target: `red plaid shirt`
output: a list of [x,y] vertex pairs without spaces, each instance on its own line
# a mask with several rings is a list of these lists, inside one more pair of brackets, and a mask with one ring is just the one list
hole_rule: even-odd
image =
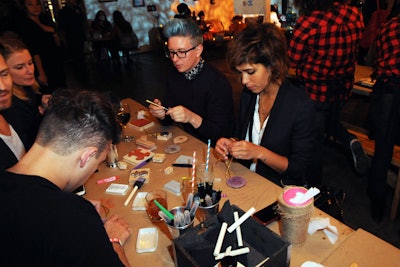
[[[351,93],[358,50],[358,43],[361,38],[364,27],[362,14],[356,7],[352,7],[344,4],[335,3],[335,7],[329,11],[313,11],[310,16],[300,16],[296,23],[293,33],[288,52],[292,68],[296,68],[296,75],[305,87],[312,100],[323,102],[330,102],[340,100],[347,100]],[[333,95],[327,96],[328,82],[334,82],[338,81],[341,86]]]
[[400,78],[400,17],[394,17],[383,26],[378,35],[377,40],[377,67],[376,72],[378,76],[394,76]]

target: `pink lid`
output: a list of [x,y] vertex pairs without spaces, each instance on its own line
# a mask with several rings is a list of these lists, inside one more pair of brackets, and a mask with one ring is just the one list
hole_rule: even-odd
[[312,201],[312,198],[306,202],[304,203],[299,204],[291,202],[290,199],[294,198],[298,192],[305,193],[307,192],[307,189],[302,187],[294,187],[285,191],[283,195],[283,199],[288,205],[295,206],[304,206],[308,204]]

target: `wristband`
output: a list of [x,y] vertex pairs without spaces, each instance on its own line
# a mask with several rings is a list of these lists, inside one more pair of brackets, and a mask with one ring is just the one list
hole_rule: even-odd
[[112,243],[119,243],[122,247],[123,245],[123,244],[121,240],[122,239],[116,238],[111,238],[108,240]]

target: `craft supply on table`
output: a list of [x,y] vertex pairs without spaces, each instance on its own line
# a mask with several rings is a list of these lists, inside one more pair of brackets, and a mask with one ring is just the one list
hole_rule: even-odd
[[146,196],[148,192],[138,192],[132,204],[132,210],[141,210],[145,211],[146,210],[146,206],[145,197]]
[[171,154],[179,152],[181,149],[182,148],[178,145],[177,145],[173,144],[175,145],[170,145],[166,146],[164,150],[165,152],[166,153]]
[[123,160],[126,162],[135,166],[152,158],[155,154],[155,153],[147,149],[141,148],[136,148],[127,154],[123,156]]
[[118,161],[118,167],[120,170],[124,170],[127,169],[127,163],[122,161]]
[[140,178],[145,178],[145,182],[146,184],[149,183],[151,170],[150,168],[142,168],[138,169],[132,169],[129,176],[128,183],[132,185]]
[[157,134],[157,140],[166,141],[172,138],[172,133],[167,131],[164,131]]
[[154,142],[147,140],[147,136],[144,135],[137,139],[136,139],[135,143],[139,146],[152,151],[156,149],[157,147],[155,143],[156,142]]
[[168,111],[168,108],[165,107],[152,101],[148,100],[146,100],[146,102],[155,106],[163,108],[165,111]]
[[118,177],[120,176],[110,176],[112,177],[105,178],[97,181],[97,184],[100,184],[114,181],[120,178]]
[[167,194],[165,191],[161,190],[155,190],[148,193],[145,198],[146,200],[146,211],[148,216],[151,221],[156,222],[161,221],[161,217],[157,214],[160,210],[160,209],[155,202],[155,200],[164,207],[167,208]]
[[158,232],[157,228],[153,227],[149,227],[151,228],[143,228],[139,229],[136,245],[136,253],[152,252],[156,250],[157,249],[158,241]]
[[166,158],[166,155],[162,153],[157,153],[153,156],[152,160],[153,162],[158,163],[163,163]]
[[246,181],[245,178],[238,176],[232,176],[226,180],[227,185],[233,188],[240,188],[246,185]]
[[135,181],[135,182],[133,186],[133,188],[130,194],[126,200],[125,199],[124,206],[127,206],[131,200],[138,189],[142,187],[145,182],[146,179],[141,177],[139,178]]
[[141,118],[143,119],[138,119],[132,120],[131,119],[130,124],[135,130],[139,131],[143,131],[154,126],[154,121],[149,120],[145,118]]
[[168,166],[168,167],[164,169],[164,174],[168,175],[172,173],[173,171],[173,167],[172,166]]
[[184,155],[181,155],[177,157],[173,164],[173,166],[180,167],[188,167],[188,166],[192,167],[193,161],[193,157],[188,156]]
[[195,214],[199,205],[199,200],[193,200],[193,193],[187,200],[185,206],[176,207],[167,212],[165,210],[161,210],[166,214],[160,214],[164,219],[173,238],[177,238],[186,231],[193,227]]
[[105,192],[108,194],[119,195],[125,195],[129,189],[130,186],[127,184],[120,184],[112,183],[106,190]]
[[164,185],[164,188],[170,192],[176,195],[181,195],[181,184],[178,182],[174,180],[172,180],[170,181]]
[[188,137],[186,136],[178,136],[174,138],[173,141],[174,144],[181,144],[187,141],[188,139]]

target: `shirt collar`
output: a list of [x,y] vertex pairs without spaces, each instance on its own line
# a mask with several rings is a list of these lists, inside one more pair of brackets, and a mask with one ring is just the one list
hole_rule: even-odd
[[193,80],[201,71],[204,65],[204,59],[201,58],[198,64],[193,68],[190,71],[186,72],[183,73],[186,79],[189,80]]

